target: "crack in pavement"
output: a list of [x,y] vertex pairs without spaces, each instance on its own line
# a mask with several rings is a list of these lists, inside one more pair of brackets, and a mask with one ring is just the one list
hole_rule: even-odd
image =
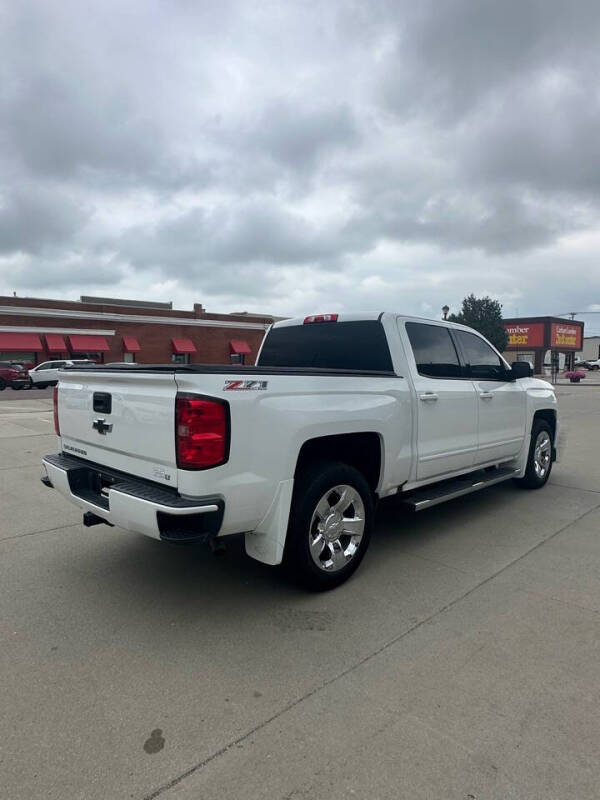
[[443,614],[525,558],[587,516],[600,508],[599,503],[542,540],[513,560],[431,614],[416,623],[343,670],[289,703],[268,718],[220,748],[199,762],[144,796],[142,800],[154,800],[166,791],[175,787],[213,761],[223,755],[297,706],[337,681],[345,677],[363,665],[376,657],[406,637]]
[[[21,433],[20,434],[8,436],[0,436],[0,442],[7,440],[17,439],[21,439],[25,436],[28,438],[36,438],[42,436],[51,436],[56,437],[56,434],[54,432],[48,433]],[[26,430],[25,426],[22,427]]]
[[554,482],[548,484],[554,486],[570,490],[574,490],[584,492],[588,492],[593,493],[600,494],[600,489],[592,489],[581,487],[570,486]]
[[8,467],[0,468],[0,472],[5,471],[13,471],[25,469],[41,468],[42,457],[41,455],[39,460],[31,464],[27,464],[18,466],[12,466]]
[[48,529],[46,529],[39,531],[26,532],[24,533],[2,538],[0,539],[0,543],[8,541],[12,541],[23,538],[29,536],[41,535],[41,534],[59,531],[68,529],[74,527],[80,526],[82,522],[77,522],[66,525],[62,525]]

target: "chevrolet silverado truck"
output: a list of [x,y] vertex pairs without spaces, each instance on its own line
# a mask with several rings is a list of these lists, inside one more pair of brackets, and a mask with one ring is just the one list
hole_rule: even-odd
[[556,396],[550,383],[531,377],[530,365],[517,361],[510,367],[490,343],[474,330],[456,324],[385,313],[375,314],[324,314],[277,322],[267,332],[254,366],[185,364],[70,367],[61,371],[54,397],[54,417],[60,452],[44,457],[44,481],[84,511],[84,525],[105,523],[169,542],[185,543],[206,539],[218,547],[223,537],[244,532],[246,553],[267,565],[282,565],[289,575],[313,590],[330,589],[346,580],[359,566],[371,539],[377,501],[394,495],[417,511],[512,478],[521,488],[540,489],[548,479],[556,453],[559,427]]

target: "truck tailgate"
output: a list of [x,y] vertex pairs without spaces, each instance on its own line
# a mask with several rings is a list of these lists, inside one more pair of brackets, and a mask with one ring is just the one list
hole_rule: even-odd
[[123,372],[94,374],[90,372],[60,371],[59,376],[58,407],[63,452],[121,471],[173,487],[177,486],[177,474],[175,444],[175,399],[177,388],[174,373],[143,373],[136,370],[135,374]]

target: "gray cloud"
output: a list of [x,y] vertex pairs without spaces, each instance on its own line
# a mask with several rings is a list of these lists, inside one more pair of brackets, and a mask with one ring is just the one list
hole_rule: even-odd
[[541,75],[566,70],[573,74],[586,76],[597,61],[596,46],[600,15],[600,8],[594,0],[582,0],[574,6],[559,0],[508,0],[502,3],[486,0],[474,3],[469,0],[449,0],[443,3],[427,0],[421,3],[397,7],[397,41],[384,64],[387,80],[383,81],[384,96],[402,117],[408,109],[417,114],[419,109],[442,117],[447,124],[470,115],[484,103],[509,90],[509,102],[513,92],[521,90]]
[[[459,302],[469,291],[489,292],[524,313],[557,311],[556,305],[592,303],[600,233],[599,52],[600,5],[588,0],[570,6],[560,0],[410,2],[334,0],[328,4],[223,2],[107,3],[89,9],[74,0],[53,3],[25,0],[4,10],[0,49],[3,89],[0,98],[0,289],[77,296],[97,284],[113,294],[172,297],[189,306],[191,295],[218,310],[249,306],[284,313],[302,312],[330,296],[338,308],[395,306],[417,312]],[[565,264],[586,265],[589,286],[580,292]]]
[[508,113],[506,107],[500,107],[490,112],[473,133],[467,137],[461,157],[465,175],[480,185],[485,184],[492,187],[498,184],[530,187],[542,192],[562,193],[572,196],[566,200],[571,205],[581,202],[597,201],[600,190],[600,100],[595,86],[585,86],[571,76],[565,77],[548,78],[549,85],[539,87],[539,98],[531,88],[516,93]]
[[59,187],[54,188],[30,183],[12,187],[0,195],[0,253],[24,252],[39,255],[44,249],[61,246],[71,241],[78,233],[89,217],[89,212]]
[[75,252],[62,252],[59,257],[43,256],[26,256],[12,259],[4,277],[7,290],[19,289],[19,294],[46,297],[77,297],[83,291],[83,287],[102,287],[104,291],[109,287],[113,287],[123,279],[125,273],[123,267],[109,259],[102,259],[86,254],[82,255]]
[[267,155],[284,167],[294,170],[316,169],[319,156],[333,149],[346,148],[359,142],[359,134],[354,118],[348,106],[341,104],[316,108],[311,104],[306,107],[302,107],[287,101],[278,100],[270,104],[263,112],[259,120],[247,139],[247,143],[252,151],[260,155]]
[[295,264],[332,258],[340,249],[343,243],[329,229],[321,230],[300,215],[292,213],[269,197],[258,197],[237,204],[231,203],[209,210],[194,208],[173,219],[161,223],[152,230],[135,229],[127,232],[120,243],[120,250],[136,268],[155,267],[166,267],[169,263],[174,264],[185,273],[195,274],[199,266],[238,265],[256,262],[275,264]]

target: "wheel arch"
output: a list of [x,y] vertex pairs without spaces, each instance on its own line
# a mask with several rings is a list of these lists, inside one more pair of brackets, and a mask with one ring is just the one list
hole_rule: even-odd
[[556,427],[557,417],[555,409],[540,409],[535,412],[533,419],[533,425],[537,420],[542,420],[548,423],[551,429],[553,440],[556,438]]
[[306,440],[300,448],[296,462],[293,477],[280,482],[268,512],[255,530],[245,534],[245,548],[248,555],[263,563],[274,565],[280,564],[283,557],[296,482],[303,470],[320,461],[339,461],[350,465],[359,470],[366,480],[375,498],[381,477],[383,461],[383,444],[381,435],[377,432],[367,431],[319,436]]
[[374,494],[377,493],[381,478],[383,459],[383,444],[381,435],[373,431],[336,434],[317,437],[305,441],[300,449],[296,463],[294,474],[295,479],[301,474],[302,470],[315,461],[339,461],[350,465],[362,473]]

